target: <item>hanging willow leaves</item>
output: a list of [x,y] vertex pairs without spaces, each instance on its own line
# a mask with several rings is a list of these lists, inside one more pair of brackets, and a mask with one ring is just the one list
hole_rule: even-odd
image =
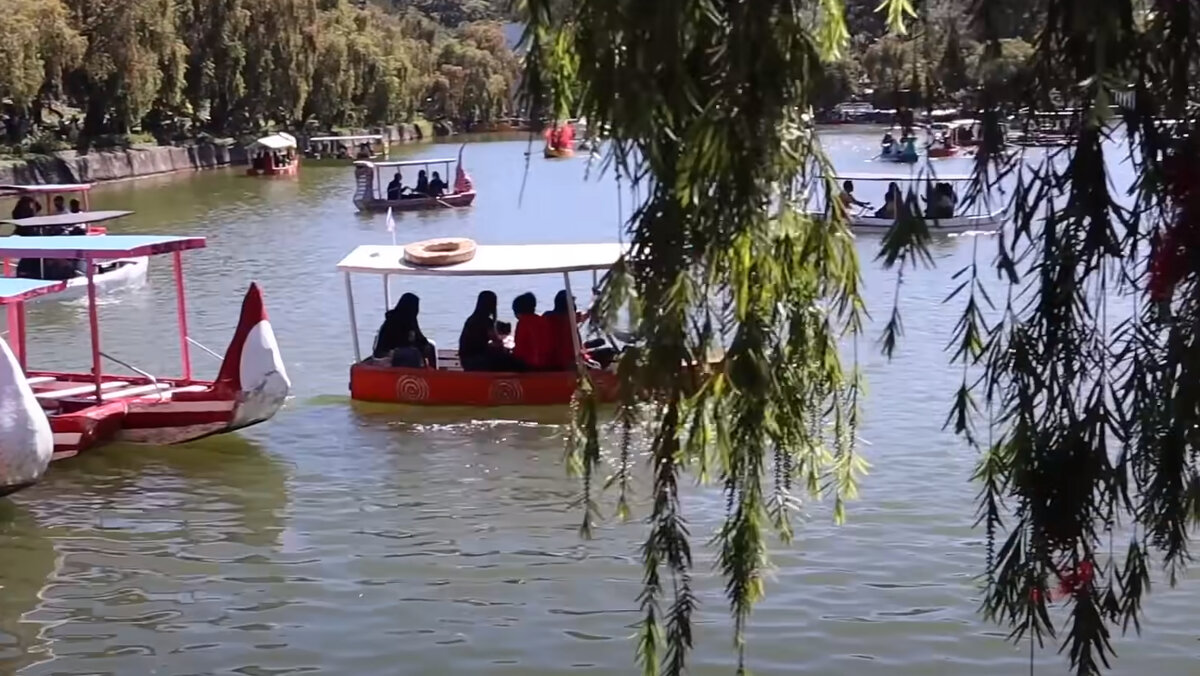
[[[789,2],[721,3],[691,1],[582,0],[569,4],[529,1],[527,80],[535,110],[571,111],[612,134],[608,160],[642,197],[627,227],[629,254],[605,277],[592,309],[597,322],[609,324],[622,306],[633,305],[640,346],[622,360],[622,426],[644,406],[654,413],[649,443],[653,478],[649,533],[643,546],[644,588],[639,599],[644,617],[637,652],[645,673],[682,674],[692,639],[691,619],[695,606],[688,524],[679,492],[684,471],[693,470],[722,484],[727,502],[727,518],[713,542],[734,621],[740,664],[745,664],[744,630],[752,607],[764,595],[769,533],[790,537],[790,516],[799,495],[832,493],[839,517],[866,465],[854,451],[859,406],[857,369],[846,370],[838,354],[840,339],[852,340],[861,328],[857,254],[840,205],[826,217],[813,219],[803,205],[814,190],[834,195],[834,180],[806,117],[824,61],[843,50],[847,36],[837,1],[818,20]],[[589,494],[600,459],[594,403],[586,384],[576,405],[583,423],[570,464],[580,471]],[[621,467],[616,478],[625,510],[630,434],[623,434]],[[724,365],[700,380],[694,367],[723,345]]]
[[[964,303],[962,317],[949,333],[948,353],[963,371],[946,423],[978,452],[979,521],[987,536],[984,614],[1032,642],[1058,638],[1075,674],[1098,674],[1113,662],[1112,633],[1138,626],[1153,556],[1161,557],[1172,580],[1189,560],[1188,532],[1200,516],[1200,479],[1195,430],[1200,428],[1200,233],[1200,129],[1189,96],[1200,55],[1199,6],[1192,0],[1068,0],[1022,4],[1021,36],[1037,36],[1031,48],[1013,39],[1014,9],[1003,0],[978,0],[964,28],[979,40],[977,99],[983,136],[966,202],[990,202],[1004,187],[1008,222],[987,262],[974,242],[975,261],[948,281],[949,302]],[[832,194],[827,163],[804,117],[825,67],[845,39],[840,3],[755,2],[592,0],[528,0],[528,101],[581,115],[611,134],[609,165],[642,196],[625,228],[630,253],[605,279],[593,306],[598,323],[609,324],[623,305],[632,304],[642,345],[621,364],[623,428],[634,410],[649,411],[653,494],[643,558],[642,633],[636,652],[646,673],[682,674],[692,642],[692,559],[679,485],[685,470],[720,481],[728,498],[726,520],[713,541],[732,613],[740,666],[745,666],[744,628],[751,608],[763,593],[769,531],[788,537],[794,486],[850,494],[863,465],[853,451],[859,388],[856,372],[845,370],[836,351],[860,332],[859,265],[839,205],[817,220],[804,212],[808,195]],[[899,59],[918,82],[943,55],[918,52],[902,38],[915,7],[904,0],[886,0],[879,8],[892,33],[867,70]],[[1060,112],[1070,110],[1064,147],[1027,155],[1006,150],[1000,123],[1010,112],[1033,134],[1041,112]],[[902,271],[906,263],[928,262],[928,225],[908,218],[883,241],[879,260]],[[584,386],[578,403],[582,424],[573,461],[590,493],[600,459],[593,402]],[[717,343],[726,347],[724,364],[704,380],[680,364],[700,362]],[[624,434],[616,485],[625,511],[631,435]],[[1133,165],[1137,180],[1127,189],[1109,173],[1121,154]],[[900,290],[883,347],[902,340]],[[1109,106],[1117,93],[1134,95],[1116,119]]]

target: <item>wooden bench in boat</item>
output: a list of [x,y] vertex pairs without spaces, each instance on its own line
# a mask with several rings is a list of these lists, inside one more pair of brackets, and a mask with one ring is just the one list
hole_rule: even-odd
[[[58,400],[87,394],[96,392],[94,383],[72,387],[46,390],[41,392],[36,392],[35,397],[40,400]],[[110,381],[101,384],[101,390],[112,390],[116,388],[125,387],[129,384],[123,381]]]
[[441,349],[437,351],[437,366],[438,370],[457,371],[462,371],[458,350],[452,349]]
[[57,380],[57,378],[50,376],[38,376],[34,377],[27,378],[27,383],[31,386],[35,385],[48,383],[53,382]]
[[147,395],[169,389],[170,385],[166,383],[152,383],[131,387],[126,389],[109,391],[101,395],[101,401],[108,401],[113,399]]

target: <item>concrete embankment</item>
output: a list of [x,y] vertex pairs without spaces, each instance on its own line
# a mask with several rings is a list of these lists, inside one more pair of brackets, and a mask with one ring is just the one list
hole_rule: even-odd
[[[95,150],[87,152],[62,151],[47,155],[36,155],[0,161],[0,184],[37,184],[93,182],[123,180],[174,172],[216,168],[225,166],[246,164],[248,160],[245,148],[233,140],[217,140],[170,146],[139,144],[128,148]],[[400,124],[373,130],[361,130],[353,133],[382,133],[392,145],[420,141],[426,136],[416,124]],[[299,144],[304,147],[306,136],[297,133]]]

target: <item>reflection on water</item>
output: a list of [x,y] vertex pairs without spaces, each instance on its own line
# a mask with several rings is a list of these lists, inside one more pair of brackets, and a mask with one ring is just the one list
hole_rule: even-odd
[[[389,242],[382,215],[355,215],[351,167],[305,167],[296,179],[259,181],[225,169],[97,188],[96,208],[132,208],[139,213],[113,231],[205,234],[210,247],[186,256],[190,326],[196,339],[221,351],[236,325],[238,302],[250,280],[259,280],[296,394],[274,421],[238,434],[177,448],[108,447],[52,468],[44,483],[0,506],[0,673],[58,674],[472,673],[538,675],[631,673],[641,569],[636,559],[645,527],[604,521],[590,542],[579,539],[578,484],[565,476],[560,420],[524,424],[479,420],[453,412],[422,414],[347,402],[352,345],[338,260],[357,244]],[[935,240],[936,268],[905,271],[902,299],[906,334],[892,363],[877,354],[878,322],[870,326],[857,351],[871,383],[862,433],[873,469],[845,527],[830,527],[828,505],[807,504],[795,545],[777,553],[768,598],[754,615],[749,638],[752,664],[761,674],[1005,675],[1025,672],[1027,655],[977,614],[983,554],[972,516],[974,456],[941,428],[960,371],[947,366],[943,347],[960,308],[944,304],[952,272],[969,262],[976,244],[981,261],[992,259],[995,239],[967,237]],[[463,156],[481,195],[473,209],[398,215],[398,240],[465,235],[484,243],[615,241],[619,234],[620,210],[611,178],[584,183],[585,161],[526,161],[527,140],[469,144]],[[111,300],[100,310],[105,350],[144,369],[174,374],[180,368],[170,267],[155,261],[145,287]],[[687,516],[697,541],[700,609],[692,674],[731,674],[730,630],[720,581],[705,547],[725,510],[717,491],[688,487]],[[1190,623],[1197,587],[1155,588],[1142,639],[1118,639],[1119,670],[1188,674],[1200,650]],[[561,282],[551,277],[393,280],[392,298],[407,290],[422,295],[422,328],[441,345],[453,344],[479,290],[489,287],[506,300],[529,289],[547,306]],[[45,303],[30,309],[31,363],[84,369],[90,363],[84,305]],[[863,236],[864,292],[874,317],[886,319],[897,277],[872,263],[880,239]],[[877,134],[833,134],[827,141],[839,169],[876,172]],[[376,279],[355,281],[364,345],[383,316],[383,290]],[[406,147],[403,153],[424,157],[454,155],[458,145]],[[1050,649],[1038,655],[1043,672],[1061,673],[1064,661]],[[215,375],[217,361],[193,351],[198,372]],[[883,192],[863,184],[859,198],[879,202]],[[572,279],[582,303],[591,277]],[[968,171],[969,162],[939,162],[946,171]],[[635,496],[644,515],[647,487],[638,483]],[[613,452],[616,436],[604,435],[605,452]]]

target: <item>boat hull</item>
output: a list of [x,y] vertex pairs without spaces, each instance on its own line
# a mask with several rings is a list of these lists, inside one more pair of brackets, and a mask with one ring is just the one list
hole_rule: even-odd
[[[926,226],[931,234],[939,234],[977,232],[984,233],[997,231],[1002,227],[1004,219],[1003,211],[993,214],[942,219],[926,218]],[[852,230],[863,233],[886,233],[896,225],[894,219],[863,216],[850,216],[847,221]],[[819,212],[813,212],[809,214],[815,219],[822,219],[826,216]]]
[[390,209],[398,212],[432,210],[451,208],[462,208],[472,206],[477,193],[472,191],[447,195],[437,198],[414,198],[394,200],[362,198],[356,198],[354,202],[359,211],[380,212]]
[[298,172],[299,162],[282,167],[275,167],[267,169],[262,169],[251,167],[246,170],[246,175],[252,177],[275,176],[295,176]]
[[573,148],[554,148],[546,147],[544,150],[544,157],[548,159],[557,159],[574,157],[575,152]]
[[955,157],[959,155],[959,148],[954,148],[934,147],[927,150],[928,157],[935,159],[939,159]]
[[879,160],[886,162],[911,164],[917,162],[918,158],[918,154],[894,153],[884,153],[879,156]]
[[[491,407],[498,406],[552,406],[570,404],[577,387],[576,373],[572,371],[520,373],[472,372],[438,369],[414,369],[359,363],[350,366],[350,397],[357,401],[433,406]],[[591,374],[600,401],[604,403],[616,401],[618,393],[617,378],[613,372],[593,370]]]

